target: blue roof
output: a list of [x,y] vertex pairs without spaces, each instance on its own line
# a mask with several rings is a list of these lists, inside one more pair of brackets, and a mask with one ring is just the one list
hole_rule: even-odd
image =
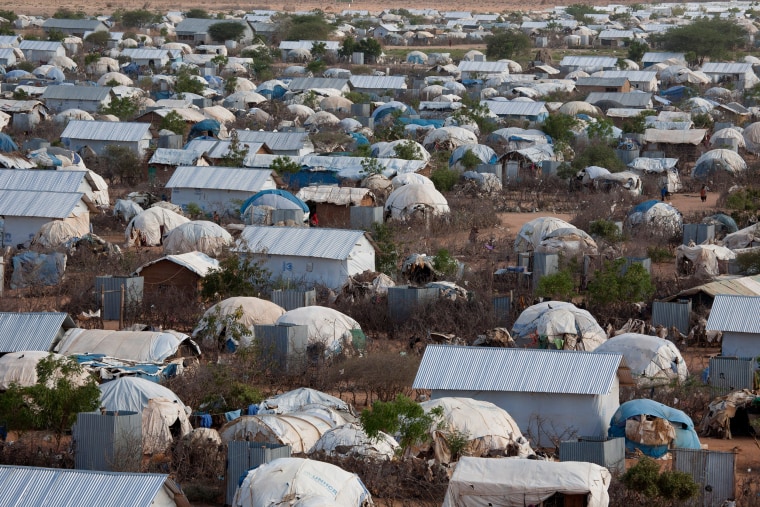
[[10,136],[4,133],[0,133],[0,151],[8,153],[11,152],[18,151],[18,147],[15,143]]
[[221,125],[219,121],[211,119],[206,119],[199,122],[192,127],[188,138],[193,139],[198,137],[202,134],[210,131],[213,135],[218,136],[220,131]]
[[300,199],[288,191],[277,189],[268,189],[266,190],[262,190],[246,200],[242,205],[240,210],[241,214],[244,214],[247,208],[253,204],[271,206],[277,209],[295,209],[289,207],[285,208],[277,205],[279,200],[281,199],[298,207],[304,212],[309,212],[308,206]]
[[[625,437],[625,431],[626,421],[631,418],[642,415],[654,416],[669,421],[674,427],[676,436],[672,448],[702,449],[691,418],[683,412],[649,399],[638,399],[623,403],[613,415],[608,432],[609,437]],[[655,458],[659,458],[668,452],[668,445],[650,446],[631,441],[626,438],[626,447],[630,452],[639,449],[645,454]]]
[[390,101],[380,106],[373,112],[371,116],[374,120],[376,122],[380,120],[384,117],[396,111],[410,115],[416,115],[416,112],[409,106],[401,102],[397,101]]
[[633,207],[630,212],[631,214],[636,213],[645,213],[655,205],[661,201],[655,199],[649,200],[641,203]]

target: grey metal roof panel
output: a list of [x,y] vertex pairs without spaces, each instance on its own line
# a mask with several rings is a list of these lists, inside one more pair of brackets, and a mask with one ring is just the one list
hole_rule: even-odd
[[482,62],[474,61],[469,61],[461,60],[458,65],[459,70],[465,72],[476,72],[499,73],[508,72],[508,63],[497,61],[486,61]]
[[192,34],[199,33],[207,33],[210,26],[221,22],[237,22],[241,24],[246,24],[245,20],[239,19],[219,20],[217,19],[185,18],[176,26],[175,30],[177,34],[188,33]]
[[366,89],[377,89],[381,90],[396,89],[405,89],[407,88],[405,76],[381,76],[359,75],[353,75],[349,80],[350,84],[353,88]]
[[238,242],[238,248],[256,253],[264,253],[272,255],[323,258],[341,260],[348,258],[356,244],[365,236],[364,231],[322,228],[247,226],[243,231]]
[[60,138],[121,142],[130,142],[139,141],[150,136],[151,123],[128,122],[89,121],[80,120],[72,120],[67,125]]
[[684,60],[684,53],[676,52],[646,52],[642,58],[642,62],[647,63],[659,63],[664,61],[670,59]]
[[632,82],[645,82],[656,81],[657,77],[656,72],[643,70],[604,70],[599,77],[608,78],[614,77],[615,78],[626,78]]
[[481,104],[485,105],[495,114],[499,116],[535,116],[543,113],[547,113],[544,102],[503,101],[482,101]]
[[50,51],[55,51],[59,48],[63,47],[60,42],[50,41],[44,41],[24,40],[19,44],[19,48],[23,50]]
[[137,59],[161,59],[170,57],[170,51],[165,49],[143,48],[125,48],[121,51],[121,55],[128,57],[134,60]]
[[507,348],[472,347],[427,345],[413,385],[415,389],[541,393],[602,395],[610,393],[623,357],[617,354],[599,354],[586,352]]
[[0,216],[55,218],[65,218],[69,216],[82,198],[84,194],[75,192],[44,192],[33,190],[0,190]]
[[47,86],[41,97],[44,100],[56,99],[61,100],[92,101],[100,102],[106,98],[111,92],[111,87],[91,86],[52,85],[54,86]]
[[191,166],[181,166],[176,168],[175,172],[167,183],[165,188],[191,188],[248,191],[255,193],[263,189],[267,181],[272,178],[272,171],[265,169],[261,170],[257,169],[223,167]]
[[24,190],[43,191],[66,192],[76,192],[79,190],[82,180],[86,178],[87,172],[83,171],[30,170],[0,170],[0,189],[5,190]]
[[80,29],[83,31],[92,31],[96,29],[101,25],[106,26],[105,24],[98,20],[86,19],[67,19],[49,18],[42,24],[43,28],[75,29]]
[[576,66],[607,67],[614,68],[617,64],[617,59],[613,57],[593,56],[565,56],[559,63],[560,66]]
[[18,507],[36,505],[72,506],[77,505],[107,505],[115,507],[150,507],[169,477],[163,474],[120,473],[34,467],[25,467],[0,465],[0,489],[4,492],[2,506],[7,507]]
[[300,90],[321,89],[330,89],[343,90],[348,84],[348,79],[311,77],[313,78],[293,78],[288,85],[288,89],[294,91]]
[[610,77],[602,76],[600,77],[584,77],[578,78],[576,82],[576,86],[602,86],[619,87],[624,85],[629,80],[624,77]]
[[157,148],[149,161],[149,164],[174,165],[175,166],[187,166],[195,164],[201,155],[192,151],[181,149]]
[[726,295],[719,294],[715,296],[706,327],[707,330],[713,330],[745,333],[760,334],[760,297],[754,296]]
[[734,62],[708,62],[703,64],[701,71],[707,74],[711,73],[724,74],[744,74],[752,71],[752,64],[748,63]]
[[67,329],[75,326],[68,313],[58,312],[38,312],[30,313],[0,312],[0,353],[16,352],[27,350],[51,351],[57,337],[62,328]]
[[280,51],[281,50],[306,49],[310,51],[312,48],[315,42],[321,42],[325,44],[326,50],[330,51],[334,51],[338,50],[340,46],[338,41],[324,41],[302,40],[297,41],[282,41],[279,46]]
[[651,93],[636,92],[591,92],[585,100],[587,102],[594,104],[603,101],[610,101],[619,103],[623,107],[647,107],[651,103],[652,95]]
[[273,151],[284,151],[301,150],[309,139],[309,134],[306,132],[276,132],[245,130],[237,130],[239,142],[244,142],[261,143],[265,144]]

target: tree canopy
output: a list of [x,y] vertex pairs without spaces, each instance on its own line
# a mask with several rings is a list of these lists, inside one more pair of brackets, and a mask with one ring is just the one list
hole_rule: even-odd
[[729,52],[745,45],[747,41],[747,31],[733,20],[727,19],[702,17],[693,21],[691,24],[677,27],[662,33],[653,35],[653,40],[659,48],[669,51],[679,51],[692,54],[693,58],[687,58],[701,65],[706,57],[715,60],[726,57]]
[[326,40],[332,31],[332,27],[320,12],[314,14],[296,15],[292,16],[284,22],[285,34],[284,40],[300,40],[304,38],[305,34],[308,34],[308,38],[312,40]]
[[229,40],[233,40],[237,41],[241,39],[245,32],[245,28],[243,24],[235,21],[223,21],[225,22],[216,23],[209,26],[208,32],[212,39],[217,42],[223,42]]
[[188,10],[185,14],[185,18],[202,19],[206,19],[211,18],[206,10],[198,8]]
[[135,28],[142,27],[157,20],[160,20],[160,16],[147,10],[141,9],[126,11],[121,14],[121,25],[127,28]]
[[513,31],[506,31],[486,37],[486,54],[489,58],[500,59],[510,59],[522,53],[531,47],[531,42],[529,37],[520,31],[515,30]]

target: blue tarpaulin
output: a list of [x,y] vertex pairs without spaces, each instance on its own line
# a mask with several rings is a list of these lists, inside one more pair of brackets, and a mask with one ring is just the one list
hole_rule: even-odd
[[[670,447],[692,449],[702,449],[691,418],[683,412],[649,399],[640,399],[626,402],[620,406],[612,418],[608,432],[609,437],[626,437],[625,433],[626,421],[631,418],[644,415],[655,417],[669,421],[675,429],[675,438]],[[646,455],[656,458],[663,456],[668,452],[669,445],[651,446],[632,441],[626,438],[626,449],[632,452],[639,448]]]
[[363,134],[359,133],[351,133],[350,135],[354,140],[355,141],[357,146],[370,145],[370,143],[368,139]]
[[199,122],[192,127],[188,136],[188,140],[190,140],[206,135],[210,133],[214,136],[218,136],[220,131],[221,125],[219,121],[211,119],[206,119]]
[[645,213],[655,205],[662,201],[654,200],[649,200],[641,203],[635,206],[631,209],[630,214],[637,213]]
[[241,215],[244,214],[247,208],[252,205],[261,206],[270,206],[276,209],[296,209],[300,208],[304,213],[309,212],[308,206],[300,199],[288,191],[277,189],[266,189],[255,194],[244,202],[240,209]]
[[384,117],[397,111],[407,115],[416,115],[416,112],[410,106],[398,101],[390,101],[380,106],[373,112],[371,116],[375,122],[381,121]]
[[0,133],[0,151],[7,153],[12,152],[18,151],[18,147],[15,143],[10,136],[4,133]]
[[406,125],[412,124],[422,126],[431,126],[435,128],[442,128],[444,125],[444,120],[427,119],[415,118],[414,119],[402,117],[398,119],[399,123]]
[[62,253],[58,252],[47,254],[42,254],[31,251],[26,251],[12,257],[13,272],[11,277],[10,288],[15,289],[31,286],[43,285],[50,286],[57,285],[60,281],[64,274],[66,265],[66,255]]

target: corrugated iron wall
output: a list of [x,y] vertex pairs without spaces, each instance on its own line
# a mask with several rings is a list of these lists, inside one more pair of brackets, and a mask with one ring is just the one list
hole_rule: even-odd
[[509,324],[511,307],[511,300],[509,296],[503,296],[499,297],[494,297],[492,301],[496,324],[498,326],[505,327]]
[[684,334],[689,334],[690,315],[692,306],[690,299],[683,303],[679,302],[654,302],[652,310],[652,325],[656,326],[661,325],[667,327],[676,326],[679,331]]
[[278,444],[241,441],[230,441],[228,445],[226,480],[226,505],[232,505],[235,493],[243,475],[248,471],[261,465],[276,459],[290,457],[291,455],[291,446]]
[[138,412],[108,412],[104,415],[97,413],[79,413],[72,431],[72,439],[75,451],[75,465],[77,469],[105,471],[138,471],[142,456],[142,416]]
[[316,293],[314,289],[306,291],[296,290],[276,290],[272,291],[271,298],[273,302],[288,311],[298,308],[316,305]]
[[396,322],[402,322],[408,319],[416,309],[433,302],[438,299],[439,289],[435,288],[418,288],[406,286],[388,287],[388,303],[389,315],[392,320]]
[[700,487],[698,495],[687,504],[691,507],[720,507],[726,499],[735,499],[735,454],[731,452],[723,452],[703,450],[683,449],[673,449],[673,469],[679,471],[688,473]]
[[751,359],[743,359],[727,357],[712,357],[709,362],[709,382],[712,388],[725,392],[743,389],[754,389],[755,371],[755,361]]
[[352,229],[371,231],[375,224],[382,224],[383,220],[383,208],[375,206],[350,206],[350,225]]
[[119,320],[121,311],[121,292],[123,286],[124,288],[124,298],[125,312],[130,305],[136,304],[142,301],[144,281],[143,277],[122,277],[100,276],[95,278],[95,296],[99,307],[103,303],[102,312],[102,316],[103,320]]
[[621,474],[625,472],[625,438],[579,437],[578,441],[564,441],[560,443],[560,461],[576,461],[594,463],[607,468],[613,473],[619,473]]
[[305,359],[305,355],[308,344],[308,327],[303,325],[290,326],[272,325],[256,325],[254,329],[254,333],[261,346],[264,357],[281,371],[286,371],[297,364],[299,359]]

